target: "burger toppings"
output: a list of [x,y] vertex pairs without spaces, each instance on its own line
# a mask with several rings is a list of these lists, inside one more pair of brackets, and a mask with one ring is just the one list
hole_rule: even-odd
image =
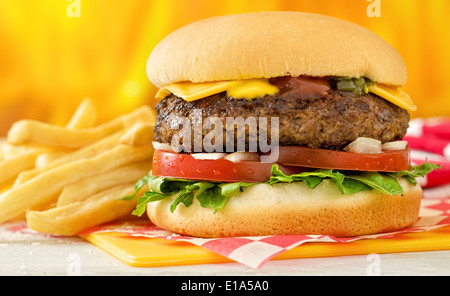
[[152,143],[154,149],[157,150],[173,151],[171,145],[167,143],[161,143],[154,141]]
[[197,160],[214,160],[221,159],[227,156],[227,154],[225,153],[195,153],[190,155]]
[[173,94],[187,101],[194,101],[223,92],[227,92],[230,97],[252,99],[258,97],[262,97],[266,95],[274,95],[280,91],[277,87],[270,83],[268,79],[261,78],[259,79],[238,80],[232,81],[224,81],[199,83],[183,82],[169,85],[159,90],[156,97],[160,99]]
[[[270,179],[271,174],[270,171],[273,164],[257,161],[242,161],[234,162],[224,158],[212,160],[210,159],[196,159],[193,155],[184,153],[180,154],[172,152],[160,151],[154,151],[152,171],[154,176],[179,178],[193,180],[227,182],[231,183],[240,181],[249,182],[262,183]],[[293,174],[305,171],[303,167],[280,165],[286,174]]]
[[360,96],[369,93],[369,86],[375,85],[374,84],[370,79],[363,77],[359,78],[343,77],[335,77],[337,78],[332,78],[331,80],[337,90],[339,90],[353,93]]
[[233,162],[246,161],[260,161],[260,155],[254,152],[235,152],[230,154],[224,157],[225,159]]
[[360,137],[354,141],[344,148],[344,151],[363,154],[380,154],[386,151],[393,151],[393,150],[397,151],[406,150],[408,146],[407,141],[395,141],[382,144],[381,141],[364,137]]
[[[279,118],[279,146],[301,146],[334,150],[341,150],[359,137],[373,138],[384,143],[401,140],[406,132],[409,125],[410,115],[406,110],[370,93],[359,96],[351,92],[340,91],[335,89],[327,89],[323,80],[316,80],[313,88],[319,91],[314,95],[304,95],[301,91],[304,87],[299,88],[295,87],[306,83],[296,78],[278,79],[277,84],[280,88],[279,93],[251,100],[229,98],[225,92],[210,96],[203,99],[189,102],[174,95],[170,95],[159,102],[156,107],[158,115],[155,127],[155,140],[161,143],[172,143],[173,138],[179,133],[182,127],[176,128],[173,123],[181,123],[180,118],[190,122],[190,132],[193,140],[195,135],[205,137],[211,132],[217,129],[217,125],[206,126],[208,118],[213,118],[219,121],[219,130],[224,131],[229,117],[235,119],[240,118],[247,120],[252,119],[267,118],[267,126],[271,126],[273,118]],[[222,147],[222,151],[217,150],[214,152],[237,152],[239,135],[236,130],[234,136],[235,142],[232,150],[226,150],[227,144],[231,145],[225,136],[230,135],[223,131],[224,138],[220,140],[216,136],[214,144],[217,148]],[[267,129],[256,120],[256,132],[252,133],[248,127],[245,135],[241,135],[247,143],[250,135],[256,137],[264,136]],[[191,147],[185,143],[185,152],[208,152],[206,151],[195,151],[194,141],[191,141]],[[196,131],[195,124],[201,122],[205,124],[201,131]],[[272,142],[271,133],[267,133],[267,143]],[[248,152],[250,147],[245,147]]]
[[[202,83],[182,82],[168,85],[160,89],[155,97],[162,99],[172,94],[187,101],[193,101],[201,99],[224,92],[231,98],[240,99],[244,98],[250,100],[268,95],[273,95],[293,88],[303,95],[310,95],[315,94],[324,95],[331,87],[335,90],[350,92],[359,96],[370,93],[374,94],[408,111],[416,111],[416,107],[408,94],[397,87],[373,82],[373,81],[365,77],[356,78],[348,77],[326,77],[322,78],[303,76],[296,77],[287,76],[283,77],[277,77],[269,79],[263,78],[228,81],[206,82]],[[283,86],[289,87],[281,90]]]
[[[181,203],[188,208],[196,198],[202,207],[212,208],[215,213],[222,209],[228,199],[237,195],[247,187],[262,183],[273,185],[280,183],[305,182],[310,189],[314,189],[325,180],[329,180],[335,184],[342,194],[351,194],[363,191],[376,190],[389,195],[405,195],[398,179],[405,178],[415,185],[417,177],[422,177],[440,166],[427,163],[411,168],[407,143],[400,141],[406,133],[410,119],[408,111],[415,108],[407,95],[397,89],[377,84],[366,78],[334,77],[319,78],[302,76],[298,77],[287,76],[268,79],[256,79],[201,83],[184,82],[170,85],[160,90],[157,96],[161,100],[156,107],[158,115],[155,127],[154,153],[152,171],[136,184],[136,193],[123,199],[130,200],[147,184],[149,190],[138,199],[137,207],[133,214],[141,216],[145,211],[147,203],[173,197],[170,212],[174,211]],[[273,142],[273,127],[270,122],[246,121],[255,118],[277,119],[276,134],[276,157],[267,157],[269,153],[259,148],[253,150],[250,142],[264,135],[267,142]],[[199,140],[201,144],[213,137],[215,151],[199,148],[190,142],[193,138]],[[231,141],[228,118],[242,118],[244,130],[231,130]],[[177,137],[180,130],[185,132],[184,137]],[[244,147],[238,146],[238,142],[245,143]],[[174,149],[173,143],[182,145]],[[216,118],[212,125],[209,118]]]
[[[380,153],[363,153],[362,149],[370,150],[371,146],[362,142],[367,141],[368,143],[379,142],[376,140],[363,138],[359,138],[348,146],[355,150],[342,151],[310,148],[299,146],[283,146],[277,147],[277,155],[263,159],[263,163],[276,163],[288,166],[308,168],[338,169],[343,170],[392,172],[406,170],[410,169],[410,164],[409,149],[406,141],[399,141],[386,143],[375,148],[377,151],[381,148]],[[268,153],[243,152],[225,153],[206,153],[178,154],[174,152],[169,144],[161,144],[154,142],[154,164],[159,166],[155,168],[164,175],[173,174],[181,174],[182,178],[190,168],[183,169],[178,173],[169,168],[177,166],[177,162],[183,160],[186,164],[187,159],[204,160],[225,160],[230,162],[237,163],[244,161],[260,162],[263,155],[268,157]],[[201,171],[196,169],[201,163],[192,162],[191,170],[195,168],[198,174],[193,176],[195,179]],[[219,162],[212,162],[210,167],[215,168]],[[357,147],[366,145],[370,148]],[[210,170],[205,172],[208,179],[208,173]],[[220,175],[217,171],[214,175]],[[170,164],[165,166],[166,161]],[[235,168],[231,171],[236,173]]]
[[[203,208],[212,208],[215,214],[222,209],[228,199],[237,195],[247,187],[257,184],[253,182],[235,182],[231,183],[223,182],[203,181],[178,178],[172,178],[156,177],[151,172],[139,181],[135,187],[136,191],[133,195],[122,198],[125,200],[130,200],[135,198],[137,193],[147,184],[149,189],[144,195],[138,198],[136,210],[132,211],[134,215],[140,216],[145,213],[147,203],[158,201],[169,197],[176,196],[170,207],[170,211],[174,212],[178,205],[183,204],[187,207],[191,206],[195,197]],[[440,167],[434,164],[426,163],[409,170],[389,173],[367,172],[356,173],[333,170],[317,170],[288,175],[283,172],[278,165],[273,165],[270,172],[271,176],[265,183],[272,185],[282,183],[305,182],[309,188],[314,189],[326,179],[330,180],[336,184],[336,185],[343,194],[353,194],[361,191],[374,190],[395,196],[405,194],[397,179],[404,177],[413,184],[417,183],[416,178],[423,177],[433,170]]]
[[394,141],[396,142],[391,142],[383,144],[382,147],[383,150],[403,150],[407,148],[408,144],[408,142],[406,141]]
[[344,77],[338,77],[336,78],[332,78],[331,80],[336,89],[343,91],[351,92],[360,96],[365,94],[370,93],[374,94],[406,110],[411,111],[416,111],[417,107],[416,107],[408,94],[397,87],[376,83],[365,77],[358,78]]
[[298,97],[317,96],[325,97],[331,92],[331,87],[329,79],[325,78],[320,78],[303,76],[297,77],[285,76],[283,77],[278,77],[269,79],[270,83],[276,86],[280,89],[279,96],[286,96],[290,93]]
[[381,141],[369,138],[363,137],[361,137],[350,143],[347,147],[344,148],[344,151],[363,154],[377,154],[382,153],[382,145]]
[[368,171],[391,172],[401,171],[410,169],[410,160],[408,147],[402,150],[385,150],[381,153],[375,154],[367,154],[333,150],[319,149],[297,146],[280,146],[278,150],[278,157],[276,162],[284,165],[305,167],[310,168],[335,169],[357,171]]

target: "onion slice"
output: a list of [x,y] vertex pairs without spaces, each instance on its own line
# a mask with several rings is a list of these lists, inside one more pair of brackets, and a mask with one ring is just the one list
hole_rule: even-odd
[[345,146],[344,151],[362,154],[378,154],[382,153],[382,145],[381,141],[375,139],[363,137],[361,137],[350,143],[346,148]]
[[161,143],[154,141],[152,143],[154,149],[157,150],[173,152],[173,150],[170,144],[165,143]]
[[393,142],[389,142],[382,145],[382,149],[385,150],[403,150],[407,148],[408,142],[406,141],[395,141]]
[[232,161],[230,162],[249,161],[260,161],[260,158],[258,154],[254,152],[235,152],[230,154],[229,154],[224,158],[227,160]]
[[224,157],[228,155],[225,153],[194,153],[189,155],[198,160],[215,160],[224,158]]

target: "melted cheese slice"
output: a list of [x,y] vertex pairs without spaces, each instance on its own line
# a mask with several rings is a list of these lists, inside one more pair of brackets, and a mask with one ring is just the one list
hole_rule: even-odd
[[[262,79],[254,79],[230,81],[208,82],[202,83],[182,82],[168,85],[160,89],[156,95],[156,99],[162,99],[168,95],[173,94],[187,101],[194,101],[226,91],[229,97],[240,99],[247,99],[249,100],[267,95],[276,95],[280,90],[275,86],[269,83],[268,79],[260,78]],[[410,97],[407,93],[398,88],[382,84],[376,84],[368,86],[369,92],[379,96],[396,105],[409,111],[416,111],[417,109]]]
[[192,101],[201,99],[213,95],[226,91],[229,97],[240,99],[252,99],[265,96],[266,95],[273,95],[279,92],[279,89],[275,86],[269,83],[268,79],[250,79],[246,80],[226,81],[216,82],[196,83],[188,82],[184,82],[168,85],[158,91],[157,96],[156,94],[157,99],[162,99],[168,95],[173,94],[187,101]]
[[382,84],[375,84],[369,87],[368,85],[369,92],[379,96],[392,103],[400,107],[409,111],[416,111],[417,108],[408,94],[402,90],[398,88]]

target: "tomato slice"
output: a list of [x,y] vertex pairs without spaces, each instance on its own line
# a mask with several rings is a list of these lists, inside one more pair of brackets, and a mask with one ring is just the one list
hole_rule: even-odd
[[[192,180],[214,181],[221,182],[256,182],[260,183],[268,181],[271,175],[271,170],[273,163],[264,163],[252,161],[248,161],[232,162],[225,159],[210,160],[200,159],[196,159],[188,154],[179,154],[172,152],[158,150],[154,150],[152,173],[154,176],[180,178]],[[300,167],[295,167],[279,165],[280,170],[284,173],[288,175],[304,172],[307,169]]]
[[232,162],[225,159],[210,160],[206,159],[197,159],[188,154],[178,154],[173,152],[158,150],[154,151],[152,172],[154,176],[180,178],[194,180],[225,182],[265,182],[270,179],[272,165],[277,164],[282,172],[288,175],[295,174],[314,169],[324,169],[390,172],[409,170],[411,166],[409,148],[403,150],[389,151],[379,154],[362,154],[349,152],[310,148],[298,146],[280,146],[278,160],[268,163],[249,161]]
[[284,165],[293,166],[299,166],[309,168],[334,169],[339,170],[373,171],[386,172],[394,172],[398,171],[409,170],[411,166],[409,147],[403,150],[387,150],[380,154],[363,154],[341,151],[319,149],[297,146],[279,146],[279,156],[277,162]]

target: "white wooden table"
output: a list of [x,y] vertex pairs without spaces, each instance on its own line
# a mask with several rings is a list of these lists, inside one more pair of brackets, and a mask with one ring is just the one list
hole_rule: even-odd
[[57,237],[47,237],[40,235],[21,233],[8,233],[2,232],[0,227],[0,275],[62,276],[69,275],[97,276],[118,275],[164,275],[173,276],[190,275],[195,276],[228,275],[261,276],[324,275],[337,276],[354,275],[358,276],[373,275],[450,275],[450,251],[417,252],[354,256],[304,259],[278,260],[270,261],[259,269],[254,269],[238,263],[210,264],[170,267],[142,268],[132,267],[127,265],[111,255],[78,237],[65,238]]

